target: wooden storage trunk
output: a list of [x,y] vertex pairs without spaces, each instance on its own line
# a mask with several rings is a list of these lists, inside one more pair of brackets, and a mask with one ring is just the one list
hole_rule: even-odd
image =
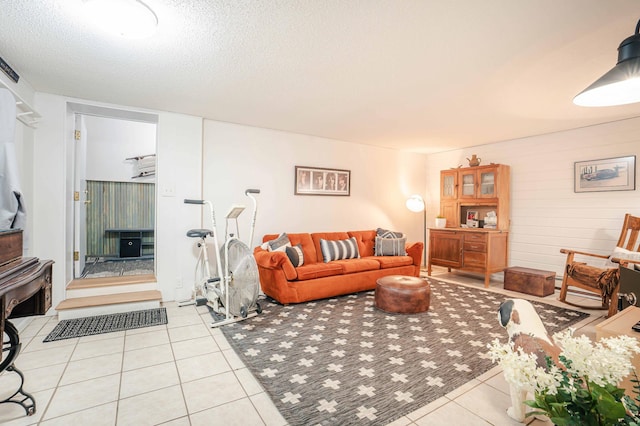
[[504,270],[504,289],[514,291],[520,292],[541,297],[553,294],[555,289],[555,272],[539,270],[530,268],[518,267],[511,267]]
[[0,266],[13,260],[19,259],[22,255],[23,245],[22,234],[22,230],[18,229],[11,230],[0,230]]

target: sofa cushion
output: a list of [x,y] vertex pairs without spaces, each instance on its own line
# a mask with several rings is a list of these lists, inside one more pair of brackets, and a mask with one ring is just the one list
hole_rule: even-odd
[[267,242],[268,246],[267,251],[286,251],[286,247],[291,247],[291,243],[286,233],[281,233],[277,238]]
[[406,238],[383,238],[376,235],[375,242],[375,256],[404,256],[407,254],[405,249],[406,243]]
[[327,263],[336,260],[360,258],[357,243],[355,237],[342,240],[330,240],[320,239],[320,244],[324,262]]
[[413,265],[413,258],[410,256],[374,256],[366,259],[375,259],[380,264],[380,268],[383,269],[392,268],[402,266]]
[[286,247],[286,253],[289,259],[294,267],[301,267],[304,263],[304,256],[301,244],[291,247]]
[[359,259],[337,260],[331,263],[335,263],[341,265],[343,274],[347,274],[380,269],[380,263],[370,258],[366,259],[360,258]]
[[376,234],[376,230],[364,230],[362,231],[349,231],[348,233],[349,237],[355,237],[358,244],[358,247],[361,257],[372,256],[374,255],[374,247]]
[[297,276],[298,281],[302,281],[331,276],[338,275],[342,275],[343,271],[343,267],[339,264],[335,262],[330,263],[320,263],[306,264],[300,267],[296,268]]

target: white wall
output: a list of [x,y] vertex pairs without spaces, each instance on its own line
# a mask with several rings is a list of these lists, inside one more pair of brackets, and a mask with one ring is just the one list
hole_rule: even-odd
[[[640,190],[624,191],[574,193],[574,162],[622,156],[636,155],[640,161],[640,117],[617,122],[551,134],[479,146],[473,148],[429,155],[427,161],[427,183],[429,196],[435,200],[439,200],[439,170],[468,164],[466,158],[476,153],[482,160],[482,164],[499,163],[511,165],[511,216],[509,266],[521,266],[553,271],[561,278],[565,257],[559,251],[562,247],[609,255],[618,240],[625,212],[640,216]],[[430,221],[437,213],[437,202],[429,212]]]
[[122,182],[151,182],[155,180],[154,176],[132,180],[132,176],[137,176],[136,161],[126,159],[138,156],[156,154],[156,124],[96,116],[86,115],[84,119],[87,133],[87,147],[86,176],[87,180]]
[[200,194],[202,190],[202,170],[201,165],[202,143],[202,118],[162,112],[159,116],[158,127],[156,217],[156,272],[159,288],[162,292],[164,300],[182,300],[191,296],[196,256],[192,240],[186,237],[186,230],[200,227],[201,219],[201,211],[183,203],[184,198],[193,198],[193,194]]
[[69,159],[65,143],[65,135],[71,140],[71,135],[66,132],[66,106],[63,98],[46,94],[37,93],[35,101],[38,111],[43,117],[35,133],[34,154],[28,166],[33,178],[32,196],[34,201],[31,210],[33,221],[33,234],[32,255],[44,259],[54,260],[52,286],[53,307],[62,300],[66,284],[72,275],[69,268],[71,264],[73,245],[65,243],[72,240],[72,228],[67,230],[67,215],[72,216],[70,208],[72,198],[67,189],[69,185],[66,172]]
[[[264,234],[286,232],[312,232],[362,230],[383,227],[406,232],[410,241],[423,241],[423,215],[411,212],[404,205],[409,195],[416,193],[424,195],[424,184],[426,177],[425,156],[421,155],[285,132],[206,120],[204,124],[203,169],[204,198],[212,201],[215,206],[220,236],[224,230],[224,217],[231,204],[244,204],[251,207],[243,191],[248,188],[260,188],[258,213],[254,243],[254,247],[260,243]],[[294,170],[297,165],[351,170],[350,196],[310,196],[294,195]],[[249,208],[240,218],[240,236],[246,241],[249,235],[251,212]]]

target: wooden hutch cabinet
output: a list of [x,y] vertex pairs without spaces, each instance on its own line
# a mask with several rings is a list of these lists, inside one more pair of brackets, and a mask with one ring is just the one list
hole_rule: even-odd
[[[490,165],[452,169],[441,171],[440,204],[440,215],[447,219],[447,227],[443,229],[430,228],[428,267],[428,275],[431,275],[432,265],[448,267],[449,272],[452,268],[485,274],[484,286],[489,287],[491,273],[502,272],[508,265],[508,248],[510,172],[509,166],[497,164]],[[476,228],[466,227],[466,220],[469,212],[475,212],[481,224],[490,212],[494,212],[497,218],[496,223]]]

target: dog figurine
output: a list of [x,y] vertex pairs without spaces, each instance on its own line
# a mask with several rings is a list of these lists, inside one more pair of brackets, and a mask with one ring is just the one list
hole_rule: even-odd
[[[514,349],[522,348],[525,353],[534,353],[537,359],[537,366],[547,369],[546,357],[550,356],[558,365],[561,348],[555,344],[549,335],[534,307],[530,302],[522,299],[508,299],[501,304],[498,311],[500,324],[507,331],[510,341],[514,343]],[[524,402],[528,392],[510,383],[511,406],[506,413],[516,421],[523,422],[526,416],[526,406]]]

